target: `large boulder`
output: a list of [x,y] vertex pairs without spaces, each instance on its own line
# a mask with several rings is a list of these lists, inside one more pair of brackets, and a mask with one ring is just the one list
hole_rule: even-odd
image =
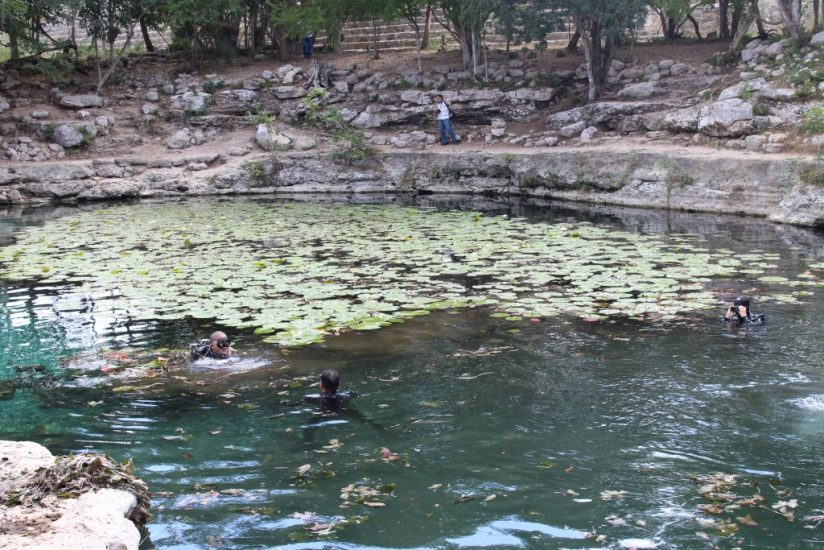
[[172,108],[197,113],[205,113],[207,110],[211,100],[211,94],[204,92],[193,92],[189,91],[182,94],[173,96],[171,102]]
[[759,91],[768,86],[766,81],[762,78],[757,78],[750,80],[740,82],[723,90],[719,95],[718,100],[725,100],[733,98],[741,98],[742,95],[752,95],[756,92]]
[[643,99],[664,93],[663,92],[655,81],[650,81],[648,82],[644,82],[631,84],[620,90],[617,94],[619,98],[634,99]]
[[171,149],[182,149],[190,147],[194,142],[194,137],[190,129],[185,128],[176,132],[167,139],[166,146]]
[[100,107],[104,107],[104,100],[101,96],[93,94],[68,94],[60,97],[59,104],[64,107],[76,109],[82,109]]
[[697,131],[699,118],[700,107],[693,106],[667,113],[664,117],[662,123],[663,128],[672,132],[693,132]]
[[290,148],[293,140],[270,125],[264,124],[258,124],[255,135],[255,142],[263,149],[267,151],[281,150]]
[[738,137],[752,133],[754,128],[752,105],[738,98],[733,98],[715,102],[702,108],[699,113],[697,128],[701,133],[716,137]]
[[238,115],[242,115],[255,109],[255,104],[258,100],[258,92],[252,90],[240,89],[235,90],[225,90],[213,96],[215,110],[224,113]]
[[97,127],[93,124],[60,124],[55,129],[52,138],[53,142],[64,148],[71,148],[83,145],[87,145],[97,134]]
[[824,46],[824,31],[822,31],[812,36],[812,37],[810,41],[810,45],[815,46]]
[[554,95],[554,89],[550,88],[523,88],[506,92],[506,96],[511,99],[517,100],[532,101],[540,103],[550,102]]

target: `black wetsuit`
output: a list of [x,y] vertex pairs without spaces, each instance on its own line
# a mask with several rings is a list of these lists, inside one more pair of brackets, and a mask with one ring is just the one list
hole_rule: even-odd
[[740,326],[745,325],[761,325],[765,324],[765,314],[751,314],[749,313],[745,316],[741,316],[736,310],[733,317],[724,319],[726,322],[735,323]]
[[191,356],[193,360],[202,358],[225,359],[229,357],[229,354],[223,354],[215,353],[211,348],[210,339],[203,339],[191,345]]

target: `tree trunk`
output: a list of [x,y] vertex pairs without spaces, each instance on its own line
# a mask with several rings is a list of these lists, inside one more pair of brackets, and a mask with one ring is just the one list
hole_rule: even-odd
[[19,58],[19,48],[18,37],[16,33],[12,32],[9,36],[10,60],[15,60]]
[[[114,72],[126,50],[129,46],[134,35],[135,26],[138,22],[134,22],[129,30],[125,41],[116,58],[110,62],[109,66],[105,74],[99,76],[96,88],[95,93],[99,94],[102,88],[106,83]],[[100,70],[98,64],[98,75],[100,75]]]
[[687,17],[687,18],[691,23],[693,25],[696,36],[699,40],[703,40],[700,30],[700,26],[698,22],[691,13]]
[[377,19],[372,18],[372,22],[373,44],[374,51],[373,58],[377,60],[380,58],[380,50],[379,52],[380,44],[379,45],[380,37],[380,27]]
[[417,62],[418,74],[423,75],[422,64],[422,59],[421,50],[422,46],[421,31],[420,27],[417,23],[417,21],[413,21],[413,26],[415,31],[416,39],[416,54]]
[[814,27],[817,30],[819,27],[821,22],[820,19],[820,11],[819,13],[820,0],[813,0]]
[[794,42],[800,43],[802,31],[801,26],[801,0],[777,0],[776,3],[783,21],[785,29],[790,35]]
[[419,40],[420,49],[424,49],[428,48],[432,14],[432,7],[428,4],[426,8],[423,31],[423,37]]
[[588,23],[579,18],[575,20],[576,28],[587,28],[587,35],[582,37],[585,51],[587,74],[589,84],[588,97],[589,102],[595,101],[602,93],[607,79],[612,53],[612,40],[609,36],[602,43],[600,22],[594,20]]
[[566,51],[577,51],[579,42],[581,37],[580,31],[576,28],[576,29],[570,38],[566,47]]
[[140,25],[140,28],[146,50],[148,52],[154,52],[155,48],[151,40],[148,27],[145,21],[145,17],[141,17],[139,21]]
[[660,23],[661,27],[662,37],[667,37],[667,23],[664,11],[663,9],[652,9],[658,16]]
[[729,0],[719,0],[719,37],[723,39],[730,39],[729,18]]
[[758,38],[762,40],[766,40],[769,36],[769,35],[765,28],[763,19],[761,15],[757,0],[753,0],[751,4],[755,18],[755,21],[758,32]]
[[737,52],[749,28],[752,24],[755,18],[755,13],[753,7],[753,3],[758,1],[756,0],[752,0],[749,4],[743,22],[738,27],[729,48],[729,52],[733,54]]

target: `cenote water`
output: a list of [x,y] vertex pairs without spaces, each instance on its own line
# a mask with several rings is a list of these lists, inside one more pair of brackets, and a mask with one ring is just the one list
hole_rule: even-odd
[[[824,426],[824,263],[824,235],[807,230],[730,217],[503,203],[453,201],[365,204],[214,200],[9,211],[0,221],[1,439],[34,440],[57,454],[91,451],[131,460],[153,493],[153,515],[142,548],[228,548],[399,549],[659,547],[818,548],[822,542]],[[318,374],[329,367],[342,373],[342,388],[358,392],[339,416],[324,417],[302,396],[315,392]],[[228,332],[241,355],[226,361],[181,361],[181,350],[218,327]],[[725,300],[747,293],[768,319],[764,327],[730,327],[721,321]]]

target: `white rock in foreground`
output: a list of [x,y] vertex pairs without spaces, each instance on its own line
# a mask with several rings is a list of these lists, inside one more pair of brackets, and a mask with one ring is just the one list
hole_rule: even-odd
[[[138,550],[141,535],[128,517],[137,505],[136,498],[129,492],[111,489],[102,489],[97,491],[86,493],[75,499],[60,499],[52,495],[43,499],[41,505],[27,506],[23,505],[8,507],[0,503],[0,523],[4,530],[0,547],[19,550],[43,550],[61,548],[82,548],[86,550],[105,550],[115,548],[130,550]],[[54,456],[43,446],[30,442],[0,441],[0,494],[14,488],[39,469],[54,465]]]

